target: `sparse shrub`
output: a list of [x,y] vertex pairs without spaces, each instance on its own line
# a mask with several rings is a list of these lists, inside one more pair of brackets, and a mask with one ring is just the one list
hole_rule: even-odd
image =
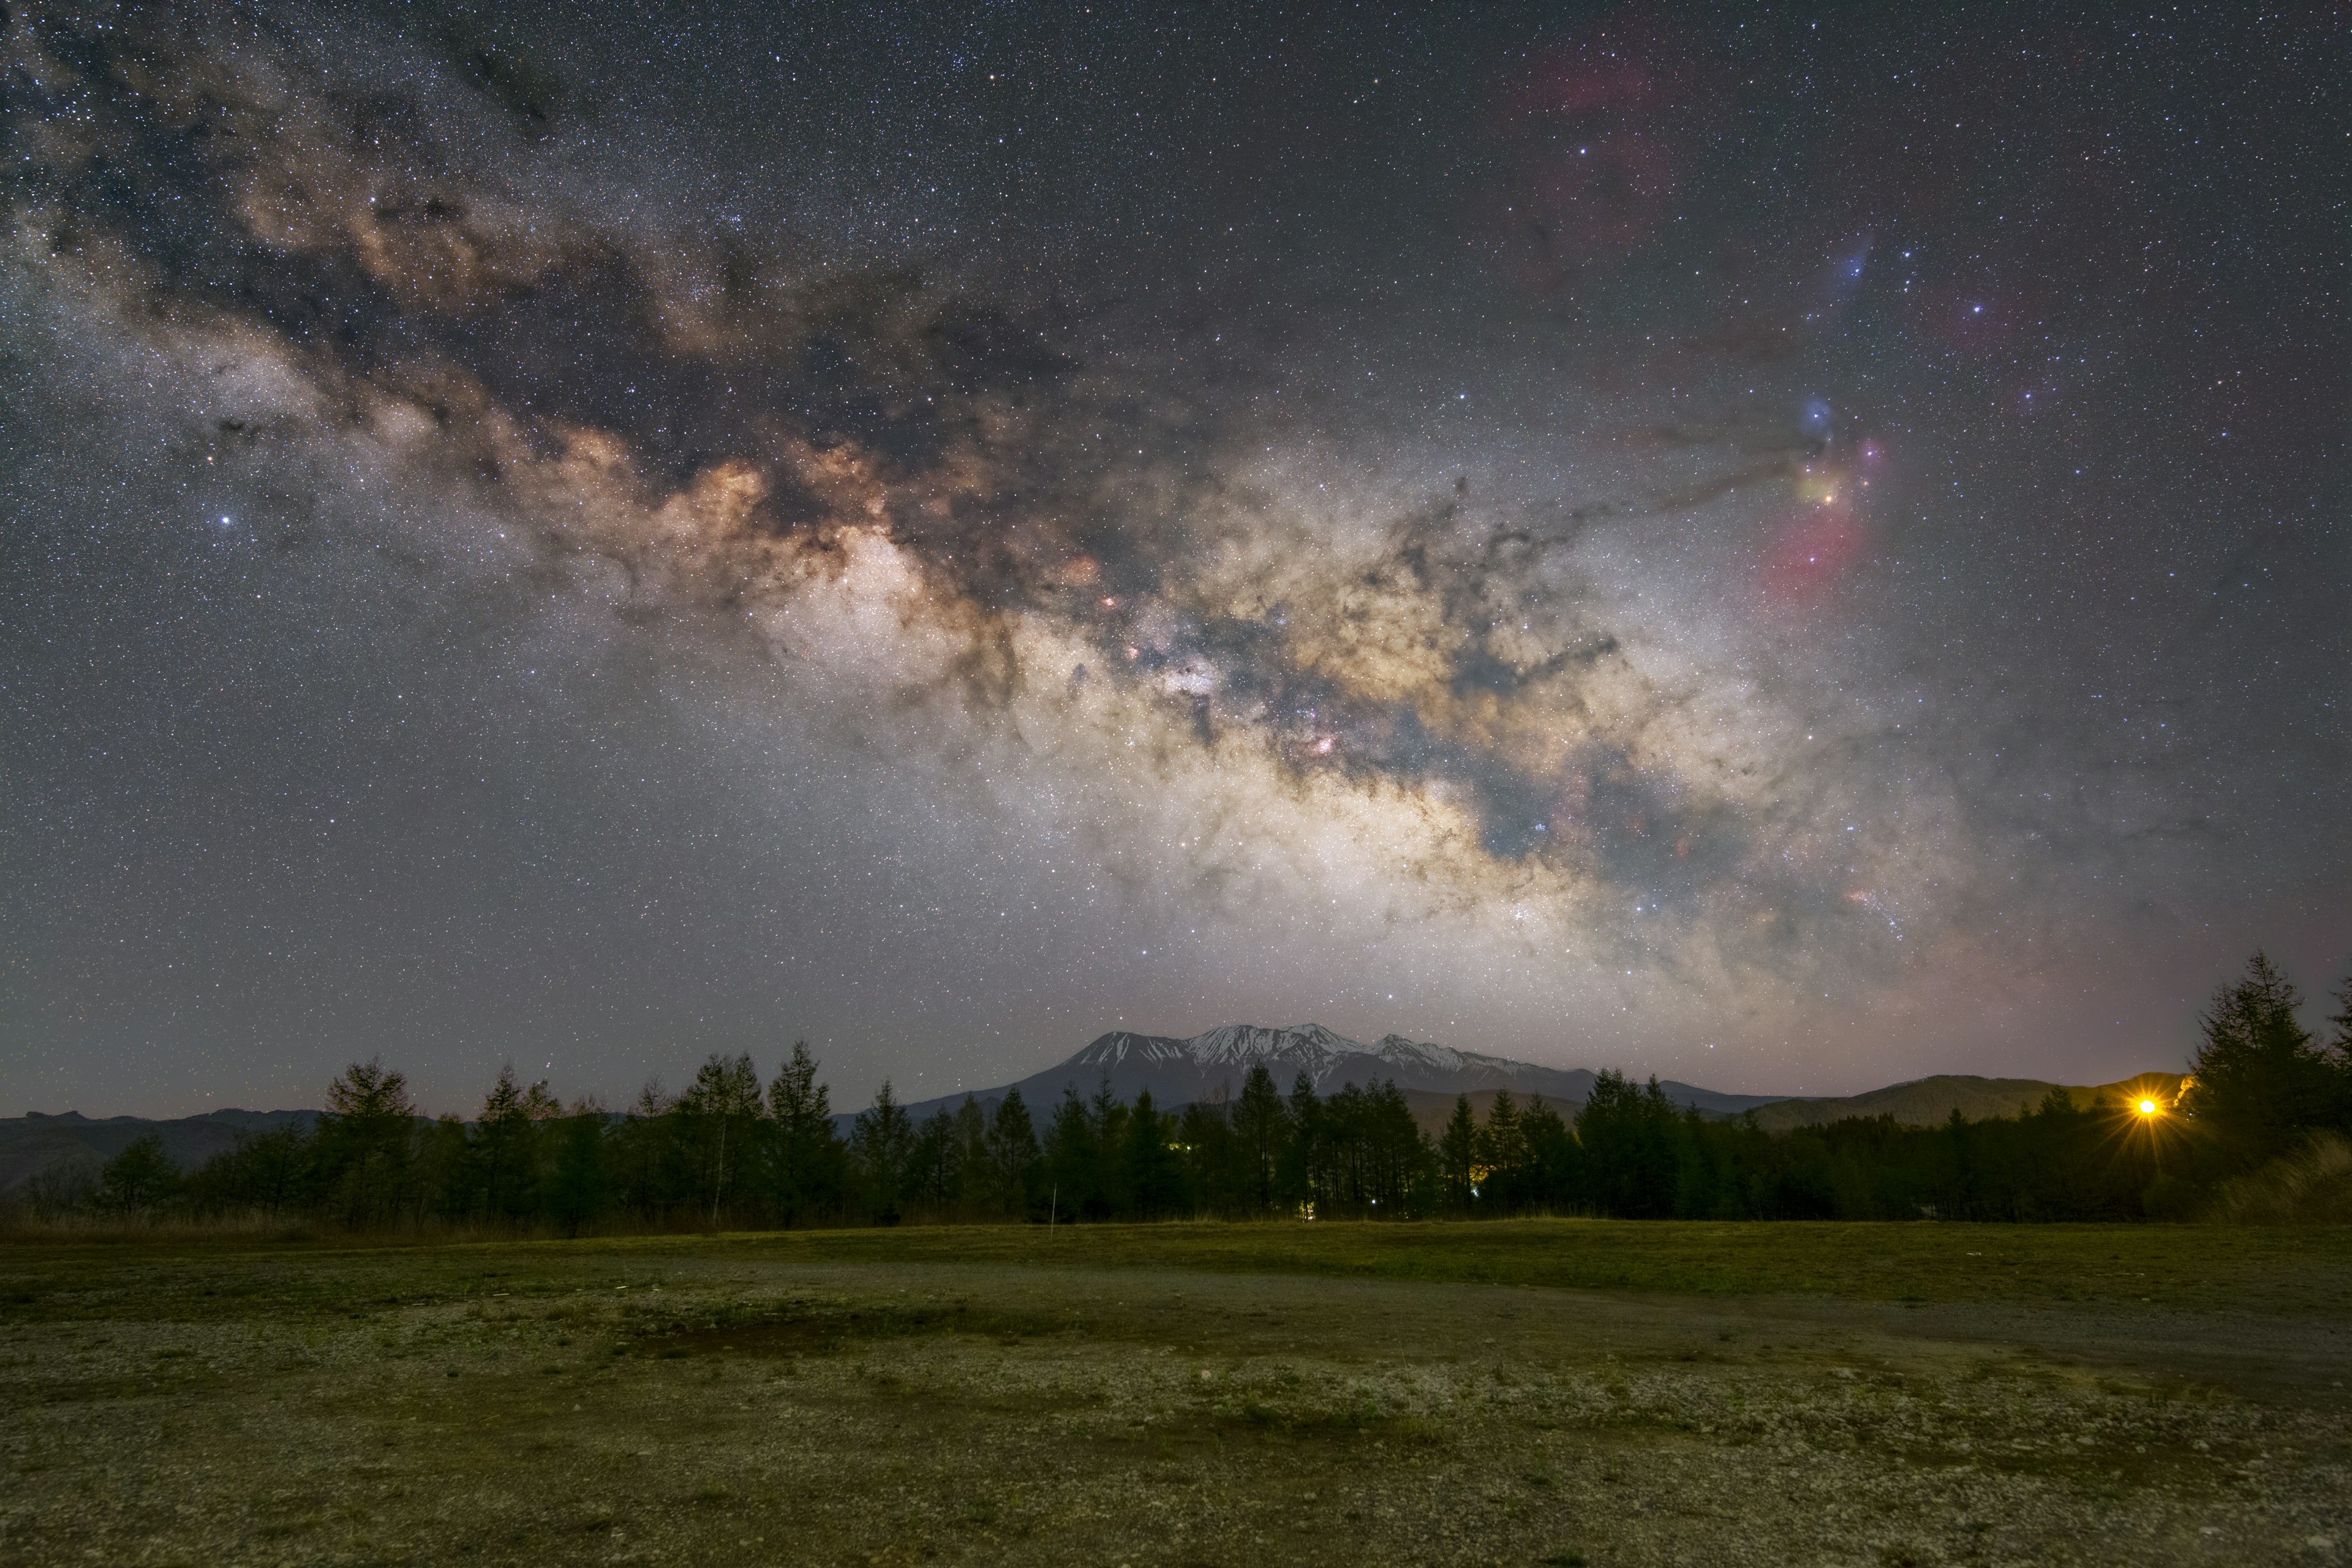
[[2207,1218],[2224,1224],[2352,1224],[2352,1142],[2334,1132],[2318,1132],[2301,1148],[2224,1185],[2208,1207]]
[[93,1203],[99,1189],[99,1168],[95,1161],[86,1158],[75,1158],[55,1163],[35,1173],[21,1184],[25,1205],[37,1220],[53,1220],[86,1208]]

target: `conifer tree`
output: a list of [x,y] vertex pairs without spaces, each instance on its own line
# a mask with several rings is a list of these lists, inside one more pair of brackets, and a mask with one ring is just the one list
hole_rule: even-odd
[[480,1211],[480,1187],[467,1125],[455,1114],[445,1113],[426,1122],[421,1120],[414,1142],[408,1185],[417,1208],[454,1219],[477,1215]]
[[1027,1108],[1018,1090],[1012,1089],[994,1109],[988,1132],[988,1160],[996,1206],[1000,1214],[1018,1217],[1033,1206],[1034,1181],[1042,1154]]
[[1497,1089],[1478,1143],[1479,1162],[1488,1172],[1482,1187],[1487,1205],[1495,1213],[1515,1213],[1525,1205],[1525,1195],[1521,1191],[1526,1152],[1517,1100],[1507,1089]]
[[1478,1166],[1477,1121],[1468,1095],[1461,1094],[1437,1143],[1439,1166],[1449,1205],[1459,1213],[1470,1210]]
[[1520,1116],[1520,1132],[1528,1163],[1527,1184],[1528,1203],[1556,1214],[1570,1212],[1582,1203],[1581,1148],[1559,1113],[1538,1096],[1533,1096]]
[[1074,1086],[1066,1086],[1047,1132],[1045,1155],[1049,1211],[1066,1221],[1101,1210],[1101,1163],[1096,1128],[1087,1102],[1079,1098]]
[[894,1225],[900,1219],[906,1194],[904,1187],[916,1134],[908,1114],[895,1098],[890,1082],[886,1078],[868,1110],[859,1112],[853,1126],[850,1153],[858,1173],[867,1214],[877,1224]]
[[666,1214],[677,1205],[693,1204],[698,1187],[691,1152],[680,1135],[679,1119],[671,1114],[674,1104],[656,1077],[649,1079],[613,1130],[607,1157],[614,1201],[648,1218]]
[[969,1092],[954,1112],[951,1141],[956,1187],[954,1204],[957,1217],[969,1217],[979,1209],[994,1207],[994,1189],[987,1142],[988,1118],[974,1098]]
[[1324,1217],[1362,1216],[1370,1207],[1368,1126],[1369,1113],[1368,1097],[1359,1086],[1349,1081],[1323,1101],[1318,1120],[1318,1215]]
[[1276,1205],[1285,1149],[1290,1134],[1289,1115],[1272,1074],[1263,1059],[1252,1064],[1232,1113],[1232,1127],[1244,1171],[1245,1205],[1251,1212],[1262,1215],[1272,1212]]
[[770,1195],[780,1221],[788,1227],[800,1223],[824,1205],[837,1188],[842,1152],[830,1110],[828,1087],[816,1081],[817,1064],[804,1040],[798,1040],[768,1092],[768,1108],[772,1125],[767,1175]]
[[961,1150],[953,1112],[941,1106],[917,1129],[904,1188],[913,1203],[935,1219],[949,1217],[961,1194],[958,1166]]
[[605,1162],[606,1116],[584,1102],[559,1123],[555,1153],[546,1190],[546,1206],[551,1218],[572,1238],[603,1211],[607,1197],[609,1179]]
[[543,1079],[526,1089],[519,1083],[510,1062],[501,1068],[467,1138],[483,1208],[493,1216],[520,1214],[530,1204],[541,1152],[540,1133],[542,1124],[561,1112]]
[[1282,1164],[1279,1200],[1286,1209],[1316,1205],[1322,1198],[1324,1142],[1322,1108],[1310,1078],[1303,1070],[1297,1074],[1286,1106],[1287,1132]]
[[1391,1079],[1375,1086],[1366,1099],[1365,1144],[1369,1205],[1377,1217],[1403,1218],[1433,1170],[1433,1152],[1403,1096]]
[[1129,1107],[1114,1095],[1106,1074],[1088,1104],[1087,1123],[1093,1136],[1095,1178],[1081,1208],[1085,1217],[1097,1220],[1110,1218],[1126,1197],[1129,1188],[1122,1168],[1130,1116]]
[[1174,1131],[1188,1209],[1194,1213],[1211,1212],[1228,1216],[1256,1212],[1255,1192],[1249,1189],[1240,1151],[1223,1103],[1195,1100],[1176,1116]]
[[2333,1079],[2334,1104],[2329,1120],[2336,1127],[2352,1129],[2352,974],[2347,974],[2345,984],[2334,994],[2341,1010],[2328,1017],[2334,1032],[2326,1050]]
[[1169,1147],[1168,1119],[1157,1110],[1148,1089],[1140,1091],[1127,1114],[1120,1163],[1124,1179],[1124,1208],[1132,1217],[1148,1220],[1166,1217],[1178,1211],[1181,1204],[1181,1168]]
[[686,1121],[695,1144],[711,1224],[717,1225],[723,1201],[735,1187],[738,1170],[754,1161],[753,1141],[761,1109],[761,1088],[755,1066],[748,1053],[730,1058],[714,1051],[698,1070],[693,1085],[681,1095],[674,1111]]
[[1601,1212],[1624,1217],[1665,1217],[1672,1214],[1676,1192],[1677,1144],[1681,1128],[1675,1108],[1653,1077],[1646,1089],[1633,1088],[1620,1072],[1609,1068],[1599,1073],[1576,1124],[1590,1173],[1591,1199]]
[[2298,989],[2258,951],[2239,981],[2219,987],[2200,1023],[2205,1038],[2191,1065],[2192,1084],[2184,1096],[2184,1108],[2196,1118],[2220,1173],[2258,1163],[2290,1149],[2304,1131],[2333,1121],[2341,1091],[2336,1069],[2295,1016],[2304,1000]]
[[354,1226],[380,1223],[395,1216],[406,1201],[415,1148],[416,1115],[403,1074],[384,1068],[380,1058],[351,1065],[329,1085],[327,1110],[318,1121],[321,1161],[339,1217]]

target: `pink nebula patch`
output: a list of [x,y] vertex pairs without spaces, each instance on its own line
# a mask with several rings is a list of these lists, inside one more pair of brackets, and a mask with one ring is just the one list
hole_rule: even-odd
[[1654,76],[1642,60],[1589,43],[1555,46],[1536,60],[1512,95],[1512,108],[1523,114],[1588,114],[1598,110],[1648,108],[1656,84]]
[[1807,505],[1782,515],[1772,526],[1760,573],[1761,586],[1769,602],[1795,607],[1816,603],[1853,574],[1867,556],[1869,542],[1864,522],[1843,500]]
[[1659,235],[1672,216],[1689,152],[1722,111],[1720,85],[1676,35],[1638,9],[1616,15],[1546,48],[1499,81],[1484,128],[1496,145],[1495,174],[1465,194],[1465,217],[1505,278],[1522,289],[1547,294],[1572,288],[1586,273],[1611,268]]

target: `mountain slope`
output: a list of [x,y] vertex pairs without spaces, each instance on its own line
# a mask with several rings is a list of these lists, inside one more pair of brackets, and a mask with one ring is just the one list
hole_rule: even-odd
[[233,1148],[243,1133],[263,1131],[291,1123],[307,1127],[318,1113],[308,1110],[256,1111],[223,1110],[196,1116],[159,1121],[132,1117],[89,1119],[71,1110],[57,1116],[31,1112],[22,1118],[0,1119],[0,1194],[7,1192],[47,1167],[79,1163],[96,1168],[149,1132],[159,1136],[166,1154],[184,1171],[192,1171],[214,1155]]
[[[1068,1089],[1089,1098],[1107,1081],[1114,1097],[1129,1101],[1145,1089],[1163,1109],[1237,1095],[1252,1067],[1263,1061],[1285,1094],[1302,1072],[1322,1095],[1351,1083],[1363,1087],[1390,1080],[1410,1094],[1484,1094],[1503,1089],[1573,1107],[1582,1105],[1595,1079],[1592,1070],[1549,1068],[1390,1035],[1369,1046],[1312,1023],[1285,1028],[1231,1024],[1186,1039],[1119,1031],[1103,1035],[1060,1064],[1009,1085],[971,1093],[982,1106],[992,1106],[1015,1089],[1040,1121]],[[1666,1080],[1660,1086],[1675,1102],[1725,1114],[1770,1103],[1777,1097],[1727,1095]],[[919,1118],[961,1102],[961,1093],[913,1103],[908,1109]]]
[[2063,1088],[2074,1103],[2086,1108],[2143,1092],[2154,1093],[2168,1102],[2179,1093],[2180,1075],[2151,1073],[2110,1084],[2093,1086],[2062,1086],[2041,1080],[1984,1078],[1969,1075],[1939,1075],[1843,1098],[1781,1100],[1756,1110],[1756,1121],[1769,1131],[1780,1131],[1855,1117],[1889,1116],[1901,1124],[1919,1126],[1939,1125],[1957,1110],[1972,1121],[2015,1115],[2034,1109],[2053,1088]]

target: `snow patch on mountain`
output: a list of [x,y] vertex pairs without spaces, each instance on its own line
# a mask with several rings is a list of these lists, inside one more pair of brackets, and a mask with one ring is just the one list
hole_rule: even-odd
[[[1158,1067],[1186,1068],[1212,1077],[1225,1068],[1236,1081],[1256,1065],[1265,1064],[1287,1086],[1302,1071],[1318,1089],[1349,1081],[1367,1084],[1393,1078],[1402,1088],[1460,1089],[1510,1087],[1524,1083],[1552,1093],[1581,1087],[1591,1077],[1389,1034],[1370,1046],[1312,1022],[1285,1027],[1229,1024],[1185,1039],[1120,1031],[1105,1034],[1069,1059],[1059,1071],[1110,1073]],[[1582,1080],[1574,1086],[1560,1083],[1564,1077]]]
[[[1286,1094],[1302,1073],[1319,1095],[1333,1094],[1349,1083],[1364,1088],[1390,1081],[1404,1091],[1449,1095],[1507,1089],[1523,1097],[1536,1094],[1568,1110],[1583,1104],[1595,1079],[1592,1070],[1549,1068],[1390,1034],[1369,1045],[1311,1022],[1285,1027],[1229,1024],[1190,1037],[1160,1037],[1122,1030],[1104,1034],[1062,1063],[1005,1086],[972,1093],[983,1106],[992,1106],[1013,1089],[1040,1115],[1069,1093],[1084,1099],[1104,1089],[1123,1101],[1147,1090],[1163,1110],[1199,1100],[1223,1103],[1237,1094],[1253,1067],[1264,1064]],[[1669,1081],[1661,1086],[1674,1101],[1717,1112],[1733,1112],[1773,1097],[1727,1095]],[[918,1116],[961,1102],[960,1094],[909,1105]]]

